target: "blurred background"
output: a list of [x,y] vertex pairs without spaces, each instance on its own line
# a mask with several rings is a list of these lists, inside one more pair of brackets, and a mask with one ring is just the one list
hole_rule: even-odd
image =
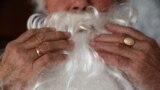
[[21,34],[27,30],[26,27],[26,23],[28,18],[32,13],[33,12],[32,7],[30,0],[0,0],[0,48],[4,48],[8,42],[16,38]]

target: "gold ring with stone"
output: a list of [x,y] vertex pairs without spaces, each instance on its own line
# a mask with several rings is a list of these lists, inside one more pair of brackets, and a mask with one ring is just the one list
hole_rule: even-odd
[[126,37],[125,39],[124,37],[124,44],[128,46],[134,46],[135,44],[135,40],[134,39],[130,37]]

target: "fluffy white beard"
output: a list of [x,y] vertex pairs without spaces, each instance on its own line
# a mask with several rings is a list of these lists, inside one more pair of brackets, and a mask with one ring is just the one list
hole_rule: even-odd
[[105,26],[108,23],[114,23],[129,26],[135,21],[135,18],[134,13],[136,13],[132,7],[128,4],[124,4],[124,5],[117,6],[113,8],[108,12],[100,13],[96,11],[96,9],[89,10],[86,12],[59,12],[51,14],[44,18],[39,18],[34,21],[32,21],[36,16],[31,17],[29,20],[28,27],[29,29],[33,28],[37,28],[46,27],[55,28],[59,31],[61,31],[70,32],[72,35],[71,40],[73,40],[75,44],[74,50],[70,52],[63,52],[68,54],[69,56],[69,60],[60,64],[55,65],[51,66],[44,71],[39,78],[34,86],[31,90],[135,90],[132,84],[128,81],[126,77],[123,76],[123,72],[121,72],[118,68],[110,66],[105,64],[102,58],[98,56],[98,55],[94,49],[89,46],[89,40],[90,40],[96,35],[104,33],[108,33],[109,34],[110,33],[106,31]]

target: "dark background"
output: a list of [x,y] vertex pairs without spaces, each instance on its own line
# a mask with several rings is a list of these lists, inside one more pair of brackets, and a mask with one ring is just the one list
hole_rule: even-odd
[[32,14],[33,10],[32,9],[31,2],[28,0],[0,0],[0,48],[4,48],[8,42],[16,38],[21,34],[27,30],[26,28],[26,24],[28,17]]

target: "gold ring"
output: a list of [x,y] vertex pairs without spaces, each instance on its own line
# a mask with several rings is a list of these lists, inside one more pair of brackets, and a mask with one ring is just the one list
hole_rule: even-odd
[[128,46],[133,46],[135,44],[135,40],[134,39],[130,37],[126,37],[125,39],[124,37],[124,44]]
[[36,52],[38,56],[41,56],[42,55],[39,49],[37,48],[36,47]]

